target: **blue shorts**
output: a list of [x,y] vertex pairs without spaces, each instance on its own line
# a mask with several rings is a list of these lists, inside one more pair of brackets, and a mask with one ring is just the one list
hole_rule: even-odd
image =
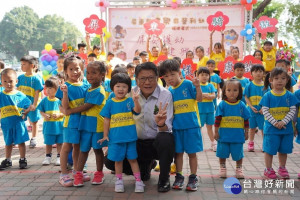
[[195,153],[203,151],[203,144],[202,140],[201,129],[199,128],[193,128],[191,129],[185,129],[177,130],[173,130],[173,132],[175,143],[175,152],[177,153],[181,153],[185,152],[189,154]]
[[116,162],[124,160],[126,157],[128,160],[132,160],[137,159],[136,141],[132,141],[134,142],[118,143],[110,143],[109,141],[108,148],[108,159]]
[[263,151],[271,155],[276,155],[278,151],[280,153],[287,154],[292,153],[293,146],[293,142],[294,134],[265,134],[263,138]]
[[213,112],[209,113],[200,113],[200,117],[201,125],[202,128],[205,124],[210,125],[214,125],[215,121],[214,114]]
[[103,142],[101,146],[99,142],[98,144],[98,140],[102,139],[103,137],[103,132],[99,133],[94,132],[80,131],[80,151],[83,152],[89,152],[91,148],[96,149],[100,149],[107,146],[107,141]]
[[44,144],[49,145],[58,144],[62,144],[63,142],[63,134],[55,135],[50,135],[44,134]]
[[24,121],[23,120],[19,122],[18,122],[13,125],[9,125],[9,126],[1,124],[1,126],[4,138],[5,144],[6,145],[8,146],[13,144],[21,144],[29,140],[29,137],[26,126]]
[[234,161],[238,161],[242,159],[244,157],[243,148],[243,143],[235,143],[219,142],[218,140],[217,147],[216,156],[223,159],[228,158],[229,158],[230,153]]
[[264,120],[265,120],[263,115],[259,114],[255,114],[255,115],[249,118],[249,125],[250,129],[254,129],[258,127],[260,129],[258,130],[263,130],[264,124]]
[[64,143],[79,144],[80,140],[80,133],[77,128],[65,128],[64,126],[63,131],[63,141]]
[[40,118],[41,120],[41,115],[39,110],[37,109],[34,111],[30,111],[27,116],[29,117],[30,121],[34,123],[38,121]]

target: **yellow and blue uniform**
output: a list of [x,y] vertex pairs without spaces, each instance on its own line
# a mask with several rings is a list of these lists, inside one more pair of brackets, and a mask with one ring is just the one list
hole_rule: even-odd
[[[4,88],[1,86],[0,87],[0,94],[3,90],[4,92]],[[0,86],[1,84],[2,86],[1,80],[0,81]]]
[[225,51],[221,51],[223,52],[217,54],[214,52],[213,51],[210,55],[210,59],[214,60],[216,64],[215,66],[216,66],[214,70],[215,70],[219,71],[218,66],[219,62],[224,61],[225,59]]
[[4,91],[0,93],[0,104],[1,122],[1,126],[4,138],[5,143],[7,146],[13,144],[20,144],[25,142],[29,140],[29,138],[26,126],[24,121],[22,118],[22,113],[23,109],[27,109],[31,104],[30,100],[26,95],[19,91],[16,91],[11,93],[7,93]]
[[207,56],[203,56],[201,59],[201,60],[198,61],[197,66],[197,71],[199,67],[205,67],[207,62],[209,59]]
[[[262,84],[260,85],[253,82],[255,81],[252,81],[245,87],[244,92],[244,96],[248,96],[247,97],[250,101],[253,107],[254,107],[259,111],[261,110],[261,106],[259,104],[261,99],[264,94],[263,87],[264,89],[264,85]],[[252,130],[253,129],[257,127],[261,130],[263,130],[264,122],[264,117],[262,114],[258,113],[254,113],[250,107],[248,107],[250,112],[249,126]]]
[[219,129],[219,138],[217,146],[217,151],[216,155],[220,158],[229,158],[230,153],[233,160],[238,161],[244,157],[243,150],[243,143],[245,143],[244,126],[244,121],[250,119],[250,113],[246,106],[242,101],[238,101],[235,103],[231,103],[227,101],[223,100],[217,107],[216,116],[220,116],[222,117]]
[[[239,78],[235,76],[234,78],[240,82],[243,90],[244,92],[245,87],[250,83],[249,79],[244,77],[240,78]],[[246,104],[245,98],[243,93],[242,101]]]
[[[61,117],[57,119],[49,118],[51,119],[44,119],[43,126],[44,144],[49,145],[58,144],[62,144],[63,142],[63,117]],[[47,114],[61,114],[59,107],[61,105],[61,101],[57,98],[51,99],[48,97],[44,97],[38,106],[37,109]]]
[[[33,105],[34,102],[34,98],[36,90],[37,91],[42,91],[43,89],[43,82],[41,77],[37,74],[29,76],[28,76],[24,74],[18,77],[18,82],[16,86],[17,86],[18,90],[25,94],[30,100]],[[28,114],[28,116],[31,122],[36,122],[42,117],[37,109],[34,111],[30,111]]]
[[93,89],[89,89],[86,94],[85,98],[84,103],[89,103],[94,105],[93,107],[88,110],[81,113],[81,116],[79,124],[80,136],[80,151],[85,152],[89,152],[91,148],[96,149],[100,149],[105,146],[107,146],[107,142],[103,142],[101,146],[97,141],[103,138],[103,117],[99,115],[100,112],[104,106],[106,101],[105,98],[105,92],[103,86],[99,86],[99,87]]
[[[214,87],[216,91],[216,95],[217,95],[218,85],[219,84],[221,83],[221,79],[218,74],[214,73],[210,75],[210,83],[213,84]],[[217,99],[216,97],[213,101],[215,108],[217,107]]]
[[[66,143],[79,144],[80,138],[80,134],[78,129],[79,125],[80,117],[81,117],[80,113],[73,113],[73,114],[65,116],[63,126],[64,127],[63,131],[64,143]],[[80,106],[84,104],[84,100],[86,93],[86,92],[89,87],[88,85],[83,83],[84,82],[78,83],[73,83],[67,82],[65,83],[68,88],[68,92],[69,106],[71,108],[75,108]],[[56,98],[62,99],[63,97],[63,93],[59,88],[56,94]]]
[[135,77],[131,79],[131,88],[135,87],[136,86],[137,86],[136,80]]
[[[263,146],[263,150],[269,154],[274,155],[278,152],[287,154],[288,153],[292,153],[294,132],[293,130],[292,121],[288,121],[290,122],[283,129],[279,129],[274,126],[265,118],[264,131]],[[289,111],[291,106],[295,106],[298,102],[294,94],[286,90],[279,94],[274,93],[272,89],[264,95],[259,104],[262,106],[268,107],[270,113],[275,119],[275,120],[279,121],[283,120]]]
[[129,97],[129,98],[125,97],[124,99],[118,100],[114,98],[108,100],[103,108],[99,114],[105,118],[109,118],[110,122],[108,150],[108,159],[114,161],[121,161],[125,159],[125,157],[130,160],[138,158],[137,157],[136,145],[137,135],[135,123],[133,118],[133,114],[137,114],[133,111],[134,105],[133,99]]
[[110,81],[112,81],[108,78],[105,78],[105,80],[103,84],[105,91],[106,97],[105,95],[106,99],[108,99],[109,96],[112,91],[110,87]]
[[[214,111],[215,109],[213,101],[214,100],[202,99],[202,102],[198,102],[198,106],[200,117],[201,124],[202,128],[205,124],[209,125],[213,125],[214,123]],[[216,90],[212,84],[210,83],[202,84],[201,82],[200,86],[202,91],[202,93],[215,94]]]
[[294,93],[298,101],[297,109],[298,109],[297,121],[296,128],[298,132],[298,134],[295,141],[299,144],[300,144],[300,133],[299,135],[300,131],[300,104],[299,106],[300,102],[300,90],[298,90]]
[[173,128],[173,133],[175,141],[175,153],[181,153],[185,152],[189,154],[199,152],[203,150],[203,146],[201,133],[200,126],[200,118],[198,110],[198,107],[196,99],[196,89],[192,82],[188,80],[182,80],[178,86],[169,88],[173,98],[174,111]]

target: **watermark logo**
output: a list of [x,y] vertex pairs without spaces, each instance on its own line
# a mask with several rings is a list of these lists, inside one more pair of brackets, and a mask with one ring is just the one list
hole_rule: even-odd
[[229,177],[231,178],[227,178],[224,182],[223,186],[226,193],[227,192],[229,194],[237,194],[241,193],[242,189],[242,187],[238,179],[237,179],[233,177]]

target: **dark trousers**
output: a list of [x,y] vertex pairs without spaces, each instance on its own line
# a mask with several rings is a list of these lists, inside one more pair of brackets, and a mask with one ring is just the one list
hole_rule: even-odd
[[175,147],[173,134],[166,132],[159,132],[156,138],[155,139],[143,140],[137,140],[138,164],[139,162],[140,169],[142,174],[144,170],[151,169],[154,160],[159,160],[160,167],[160,171],[159,180],[162,181],[167,181],[169,178],[170,166],[173,160],[173,159],[175,152]]

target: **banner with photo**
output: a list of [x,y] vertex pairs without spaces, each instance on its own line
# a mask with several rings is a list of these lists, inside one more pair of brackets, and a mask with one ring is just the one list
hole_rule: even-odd
[[[175,9],[166,7],[152,8],[109,8],[108,21],[109,25],[109,29],[112,34],[109,43],[109,50],[115,53],[115,55],[124,60],[132,60],[134,53],[137,49],[141,51],[146,50],[146,45],[148,36],[143,25],[153,19],[157,19],[166,26],[160,36],[169,48],[169,56],[177,56],[184,59],[187,51],[191,50],[195,52],[195,48],[200,45],[204,47],[206,56],[208,55],[210,31],[208,29],[208,25],[206,20],[209,15],[212,15],[218,11],[221,11],[229,17],[229,22],[226,26],[225,32],[225,47],[227,55],[230,51],[230,47],[235,46],[239,47],[240,51],[240,55],[243,55],[243,38],[239,34],[244,28],[245,10],[243,5],[236,5],[232,6],[213,6],[191,7],[182,7]],[[221,42],[221,32],[215,31],[213,38],[213,43]],[[160,46],[159,39],[155,36],[150,41],[150,50],[152,46]]]

